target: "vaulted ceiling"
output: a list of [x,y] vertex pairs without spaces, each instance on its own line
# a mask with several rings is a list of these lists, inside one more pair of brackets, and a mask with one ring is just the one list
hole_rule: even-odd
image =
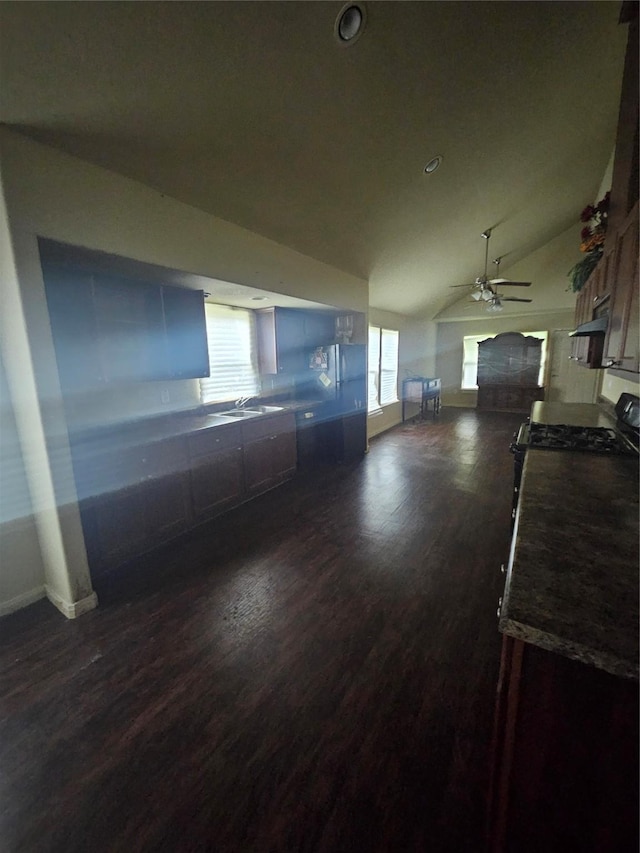
[[[340,46],[333,33],[341,2],[92,2],[0,3],[0,120],[15,129],[92,162],[145,183],[165,193],[369,281],[372,307],[431,317],[461,295],[449,286],[476,279],[484,264],[483,230],[493,226],[492,254],[505,255],[501,275],[577,223],[580,210],[595,198],[613,147],[627,29],[618,23],[620,5],[612,2],[366,2],[366,29],[352,46]],[[423,173],[426,162],[442,154],[442,166],[430,176]]]

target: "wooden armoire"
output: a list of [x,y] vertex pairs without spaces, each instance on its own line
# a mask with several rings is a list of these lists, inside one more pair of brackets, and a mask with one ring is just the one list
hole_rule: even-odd
[[479,342],[477,382],[478,386],[477,407],[485,410],[529,412],[533,401],[544,400],[544,388],[538,384],[538,379],[541,361],[542,341],[535,337],[509,332]]

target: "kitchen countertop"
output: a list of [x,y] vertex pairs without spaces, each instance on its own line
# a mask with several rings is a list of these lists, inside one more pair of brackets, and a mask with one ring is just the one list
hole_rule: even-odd
[[541,401],[533,403],[531,411],[531,422],[550,425],[555,424],[562,424],[572,426],[595,427],[605,427],[612,428],[615,424],[615,419],[610,416],[597,404],[572,403],[558,403]]
[[[107,452],[142,444],[147,445],[196,432],[221,427],[240,426],[242,419],[226,416],[222,412],[202,414],[201,410],[146,417],[126,422],[80,429],[69,433],[72,445],[88,453]],[[283,408],[281,412],[266,413],[256,416],[262,419],[289,412],[310,410],[323,405],[325,401],[316,400],[297,400],[277,401],[272,404]],[[257,400],[256,405],[263,404],[265,400]]]
[[[511,555],[498,628],[503,633],[626,678],[638,679],[638,564],[638,459],[629,456],[533,449],[526,453]],[[542,404],[550,417],[555,415],[552,404]],[[559,422],[568,423],[563,413]]]

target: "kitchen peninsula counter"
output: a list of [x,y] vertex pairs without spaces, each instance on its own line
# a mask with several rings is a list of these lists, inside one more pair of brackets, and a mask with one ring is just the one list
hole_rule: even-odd
[[507,635],[625,678],[638,679],[638,461],[635,457],[533,450],[526,454],[511,555],[499,623],[499,630]]

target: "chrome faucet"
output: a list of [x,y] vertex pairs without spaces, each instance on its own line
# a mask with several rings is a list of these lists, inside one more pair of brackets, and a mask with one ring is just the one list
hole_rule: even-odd
[[235,407],[241,409],[245,407],[250,401],[254,399],[253,397],[244,397],[244,396],[235,401]]

